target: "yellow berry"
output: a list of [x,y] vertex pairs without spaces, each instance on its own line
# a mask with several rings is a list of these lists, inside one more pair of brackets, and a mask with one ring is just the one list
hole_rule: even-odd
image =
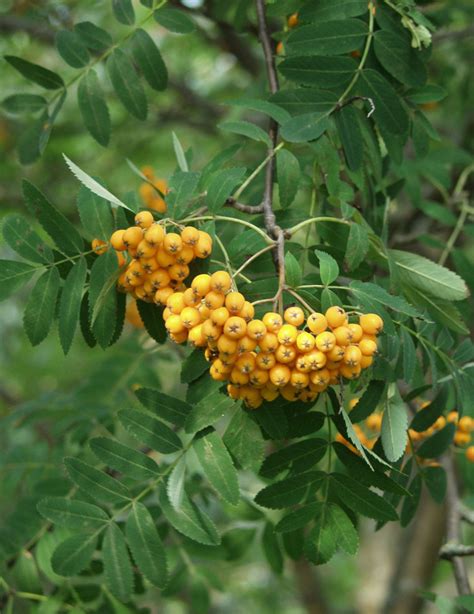
[[180,317],[180,315],[176,314],[171,314],[165,322],[165,326],[168,331],[173,334],[177,334],[184,331],[185,327]]
[[199,312],[196,308],[192,307],[184,307],[180,314],[181,319],[185,328],[190,329],[198,325],[201,321],[201,317]]
[[192,262],[194,258],[194,252],[192,248],[188,246],[184,245],[179,253],[175,255],[177,264],[186,264],[186,265]]
[[255,319],[250,321],[247,326],[247,334],[250,338],[258,341],[262,339],[266,335],[267,331],[266,327],[262,320]]
[[225,271],[217,271],[211,275],[211,290],[213,290],[225,294],[231,289],[232,283],[232,279],[229,274]]
[[138,212],[135,216],[135,224],[143,229],[149,228],[153,223],[154,221],[153,215],[148,211],[140,211],[142,212]]
[[247,327],[247,325],[244,319],[237,316],[231,316],[226,322],[224,326],[224,334],[228,337],[232,339],[240,339],[245,336]]
[[342,326],[346,325],[348,322],[348,318],[346,313],[342,307],[338,306],[332,306],[327,310],[325,314],[329,327],[333,329]]
[[145,231],[144,238],[150,245],[157,246],[161,245],[163,241],[165,234],[163,227],[159,223],[154,223]]
[[363,335],[363,331],[362,327],[358,324],[349,323],[347,326],[350,330],[352,334],[352,341],[353,343],[357,343],[362,339]]
[[127,249],[127,245],[124,243],[123,238],[125,231],[126,230],[117,230],[112,234],[110,238],[110,242],[113,248],[118,251],[124,251]]
[[316,338],[316,346],[319,350],[324,352],[328,352],[332,350],[336,344],[336,339],[333,333],[329,332],[323,332],[318,334]]
[[278,338],[276,334],[272,332],[267,332],[262,339],[259,340],[259,345],[260,349],[264,352],[275,352],[279,345]]
[[296,327],[290,324],[284,324],[279,330],[277,334],[278,340],[280,344],[285,345],[293,345],[296,341],[298,335],[298,331]]
[[344,358],[345,350],[345,348],[338,345],[335,345],[330,352],[328,352],[327,356],[330,361],[334,362],[338,362]]
[[207,307],[212,310],[219,309],[217,308],[223,307],[225,301],[225,297],[222,293],[217,291],[211,290],[205,295],[204,302]]
[[305,321],[304,312],[299,306],[293,306],[286,309],[283,316],[286,323],[291,324],[297,327],[301,325]]
[[470,433],[473,429],[474,425],[474,421],[471,417],[467,416],[463,416],[463,417],[459,419],[458,426],[458,430],[465,433]]
[[327,318],[321,313],[316,312],[311,314],[307,319],[307,325],[311,332],[315,334],[318,334],[324,331],[328,328]]
[[167,253],[172,255],[176,254],[181,251],[182,247],[182,240],[180,235],[176,233],[169,233],[164,236],[163,242],[163,248]]
[[241,293],[237,292],[230,292],[225,298],[225,305],[228,310],[230,314],[235,315],[239,313],[243,307],[245,302],[245,297]]
[[359,348],[361,352],[364,356],[372,356],[376,353],[377,349],[377,344],[373,340],[369,339],[363,337],[359,342]]
[[379,315],[375,314],[364,314],[360,316],[359,321],[360,325],[365,333],[373,335],[377,335],[382,332],[383,328],[383,320]]
[[291,374],[290,381],[291,385],[295,387],[298,391],[308,386],[310,380],[309,376],[305,373],[297,371],[298,370],[293,370]]
[[268,332],[273,333],[278,332],[281,327],[283,323],[281,316],[277,313],[273,312],[268,312],[263,316],[262,320],[266,327]]
[[245,336],[238,341],[237,352],[241,354],[246,352],[253,351],[257,346],[257,341],[252,339],[247,336]]
[[220,307],[213,310],[210,314],[211,319],[216,325],[220,326],[224,326],[225,322],[230,316],[229,311],[224,307]]
[[320,369],[324,367],[327,361],[327,357],[325,353],[319,350],[314,350],[307,354],[306,358],[312,370]]
[[142,239],[143,237],[143,232],[141,228],[133,226],[125,230],[122,237],[123,242],[127,248],[136,248]]
[[265,370],[269,370],[276,365],[276,359],[274,353],[264,352],[259,352],[256,357],[256,364],[259,369]]
[[191,283],[191,287],[197,296],[203,297],[210,291],[211,277],[206,274],[200,274],[195,277]]
[[371,366],[373,362],[373,358],[372,356],[368,356],[362,355],[360,362],[361,363],[359,363],[362,369],[365,369]]
[[279,387],[283,387],[289,382],[291,375],[291,370],[285,365],[276,365],[269,371],[270,381],[274,384]]
[[315,346],[315,337],[311,334],[307,332],[302,332],[297,335],[296,341],[296,345],[299,350],[303,352],[309,352],[313,350]]
[[470,445],[466,450],[466,457],[469,462],[474,463],[474,446]]
[[171,280],[168,272],[164,269],[159,268],[155,271],[149,275],[149,280],[155,289],[159,289],[168,286]]
[[206,258],[211,254],[212,250],[212,240],[210,236],[206,233],[202,231],[198,231],[199,236],[197,242],[194,246],[194,251],[195,255],[199,258]]
[[275,357],[277,361],[283,364],[287,364],[293,362],[296,357],[296,350],[294,346],[280,345],[277,349],[275,353]]
[[346,349],[344,355],[344,363],[352,367],[356,366],[360,363],[362,356],[360,349],[356,346],[350,344]]
[[288,17],[287,22],[288,28],[293,28],[297,26],[299,20],[297,11]]
[[206,343],[205,339],[202,332],[202,324],[198,324],[189,330],[188,337],[188,341],[192,346],[199,347],[203,347]]
[[361,366],[360,364],[353,366],[351,366],[344,364],[340,367],[340,372],[342,376],[349,380],[356,379],[360,374],[361,370]]
[[278,398],[279,394],[280,394],[278,390],[272,390],[267,387],[266,387],[261,390],[261,395],[263,399],[269,402],[270,402]]
[[199,230],[193,227],[189,226],[184,228],[181,232],[181,238],[184,244],[188,246],[192,247],[196,245],[199,239]]
[[335,336],[337,345],[344,347],[349,345],[352,340],[352,333],[351,329],[347,326],[341,326],[336,328],[332,331]]
[[234,366],[243,373],[249,374],[251,372],[255,369],[255,356],[249,352],[239,357]]
[[186,306],[184,302],[184,293],[180,292],[175,292],[169,296],[166,302],[167,307],[172,314],[179,315]]
[[160,247],[156,253],[156,260],[159,265],[164,268],[171,266],[177,262],[175,256],[168,253]]
[[471,435],[468,433],[457,431],[454,436],[454,443],[459,446],[467,445],[471,440]]

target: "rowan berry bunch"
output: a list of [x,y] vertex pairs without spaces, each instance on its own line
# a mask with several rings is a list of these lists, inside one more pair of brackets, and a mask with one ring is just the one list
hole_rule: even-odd
[[363,369],[370,367],[377,348],[376,337],[382,330],[384,321],[376,314],[361,314],[358,323],[350,323],[348,316],[342,308],[335,306],[329,308],[325,313],[310,313],[307,318],[302,308],[295,306],[287,308],[282,316],[274,312],[266,312],[261,319],[255,319],[255,309],[240,292],[233,289],[231,276],[225,271],[218,271],[210,275],[202,274],[193,279],[191,287],[182,292],[176,292],[168,297],[163,316],[171,338],[179,343],[189,341],[193,346],[205,348],[206,356],[211,364],[210,376],[217,381],[228,382],[227,391],[232,398],[243,400],[248,408],[257,408],[265,401],[272,401],[281,395],[288,400],[312,401],[331,384],[339,384],[339,378],[356,379]]
[[148,181],[144,181],[139,188],[139,193],[145,207],[149,209],[153,209],[159,213],[166,213],[167,207],[164,198],[168,191],[168,185],[166,180],[156,177],[151,166],[146,166],[141,169],[141,171]]
[[[155,222],[152,213],[148,211],[141,211],[135,215],[135,225],[128,228],[115,231],[110,238],[110,245],[117,252],[119,263],[124,269],[120,275],[117,285],[120,291],[130,293],[134,298],[164,306],[169,296],[178,290],[185,290],[184,282],[190,274],[189,264],[196,258],[203,259],[209,256],[212,250],[212,240],[209,234],[190,226],[184,227],[176,226],[176,232],[167,232],[163,222]],[[100,252],[107,248],[107,243],[99,246]]]

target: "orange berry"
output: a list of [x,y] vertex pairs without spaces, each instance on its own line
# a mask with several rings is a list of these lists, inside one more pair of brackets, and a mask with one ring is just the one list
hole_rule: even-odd
[[192,262],[194,258],[194,252],[192,248],[188,246],[184,245],[181,250],[175,257],[178,264],[186,264],[186,265]]
[[225,294],[231,289],[232,283],[232,279],[229,274],[225,271],[217,271],[211,275],[211,290],[213,290]]
[[278,338],[276,334],[271,332],[267,332],[262,339],[259,340],[259,345],[260,349],[264,352],[275,352],[279,345]]
[[232,384],[228,384],[227,387],[227,392],[230,397],[235,400],[238,400],[240,397],[240,388]]
[[276,46],[276,54],[278,55],[282,55],[284,52],[284,46],[282,41],[279,41]]
[[192,282],[191,287],[197,296],[204,297],[210,290],[211,283],[211,279],[210,275],[204,274],[200,274],[195,277]]
[[210,317],[213,322],[214,323],[219,326],[224,326],[225,323],[230,316],[229,311],[224,307],[220,307],[215,309],[211,312]]
[[359,348],[361,353],[365,356],[373,356],[377,351],[377,345],[375,341],[363,337],[359,342]]
[[352,340],[352,333],[351,329],[347,326],[341,326],[336,328],[332,331],[336,338],[337,345],[344,347],[349,345]]
[[237,351],[239,354],[252,351],[257,347],[257,341],[252,339],[247,336],[245,336],[239,340],[238,343]]
[[373,358],[372,356],[368,356],[362,355],[360,362],[361,363],[359,363],[362,369],[365,369],[369,367],[373,364]]
[[159,304],[164,305],[166,305],[167,300],[174,292],[173,288],[166,286],[167,287],[160,288],[157,290],[154,296],[154,301]]
[[201,321],[201,317],[199,312],[196,308],[192,307],[184,307],[180,314],[181,319],[185,328],[190,329],[198,325]]
[[178,333],[170,333],[170,339],[174,342],[178,344],[184,343],[187,341],[188,337],[188,332],[186,329]]
[[382,415],[377,413],[376,413],[369,415],[365,421],[366,427],[373,431],[380,431],[382,422]]
[[171,255],[174,255],[181,251],[183,243],[180,235],[176,233],[169,233],[164,236],[163,242],[163,247],[166,252]]
[[136,248],[142,239],[143,237],[143,231],[140,227],[133,226],[126,229],[122,237],[123,242],[127,248]]
[[276,365],[269,371],[270,381],[278,387],[284,387],[290,380],[291,374],[291,370],[285,365]]
[[154,220],[153,215],[148,211],[139,211],[135,216],[135,224],[143,229],[147,229],[153,224]]
[[188,288],[183,292],[184,297],[184,301],[186,305],[186,306],[190,306],[195,307],[200,304],[200,300],[201,300],[194,292],[192,288]]
[[171,280],[168,272],[164,269],[159,268],[155,271],[149,275],[149,280],[152,284],[155,289],[159,289],[168,286]]
[[296,345],[299,350],[303,352],[309,352],[313,350],[315,346],[315,337],[310,333],[306,332],[302,332],[297,335],[296,341]]
[[293,306],[286,309],[283,316],[286,323],[291,324],[297,327],[301,325],[305,321],[304,312],[299,306]]
[[137,247],[136,256],[138,258],[150,259],[154,256],[156,252],[156,247],[152,246],[144,239],[141,240]]
[[199,231],[195,228],[190,226],[186,226],[181,232],[181,237],[184,244],[193,248],[197,243],[199,239]]
[[290,401],[294,401],[298,395],[298,392],[296,388],[295,388],[290,384],[291,385],[284,386],[280,391],[281,396],[287,400]]
[[186,306],[184,302],[184,293],[180,292],[175,292],[169,296],[166,302],[166,306],[172,314],[179,315],[183,310]]
[[296,359],[296,350],[294,346],[280,345],[277,349],[275,353],[275,357],[277,361],[284,364],[288,364],[292,362]]
[[459,419],[458,426],[458,430],[465,433],[469,433],[473,430],[474,426],[474,421],[471,417],[467,416],[463,416],[463,417]]
[[251,339],[260,340],[266,335],[267,331],[266,327],[262,320],[255,319],[250,321],[247,326],[247,334]]
[[295,368],[302,373],[306,373],[310,372],[312,368],[310,363],[307,358],[307,354],[304,354],[297,357]]
[[198,231],[199,235],[198,241],[194,246],[194,251],[195,255],[199,258],[206,258],[211,254],[212,250],[212,240],[210,236],[206,233],[202,231]]
[[280,344],[285,345],[293,345],[296,341],[298,334],[298,330],[294,325],[288,324],[284,324],[279,330],[277,334],[278,340]]
[[291,374],[290,381],[291,385],[298,390],[300,390],[308,386],[310,380],[309,376],[305,373],[293,370]]
[[451,423],[456,423],[458,420],[459,413],[455,410],[449,412],[447,417],[447,421]]
[[217,342],[217,348],[221,354],[225,354],[229,356],[237,353],[238,341],[230,338],[224,335],[222,335]]
[[345,350],[345,348],[338,345],[335,345],[331,351],[330,352],[329,351],[327,356],[330,361],[334,362],[338,362],[344,358]]
[[240,397],[249,408],[256,409],[262,404],[263,400],[259,390],[252,388],[248,386],[244,386],[241,390]]
[[123,235],[124,237],[125,230],[116,230],[111,236],[110,238],[110,242],[113,248],[118,251],[125,251],[127,248],[123,240]]
[[345,364],[349,365],[349,366],[353,367],[359,364],[361,360],[362,356],[360,349],[357,346],[351,345],[346,348],[343,359]]
[[327,361],[327,357],[325,353],[319,350],[314,350],[307,354],[306,358],[312,370],[320,369],[324,367]]
[[144,236],[145,239],[150,245],[157,246],[161,245],[163,242],[165,234],[163,227],[159,223],[155,223],[146,229]]
[[383,328],[383,320],[379,315],[375,314],[364,314],[359,317],[359,322],[365,334],[377,335],[382,332]]
[[250,374],[249,382],[253,386],[259,388],[265,386],[269,379],[269,375],[267,370],[255,369]]
[[171,314],[167,319],[165,323],[165,326],[168,331],[173,334],[177,334],[184,331],[185,327],[179,315],[175,314]]
[[281,327],[283,323],[281,316],[277,313],[272,312],[268,312],[263,316],[262,320],[266,327],[268,332],[273,333],[278,332]]
[[261,390],[261,395],[264,400],[270,402],[278,398],[279,394],[280,394],[278,390],[272,390],[267,387],[266,387]]
[[243,307],[245,302],[245,297],[241,293],[237,292],[230,292],[225,298],[225,305],[228,310],[230,314],[235,315],[239,313]]
[[288,17],[287,22],[287,24],[290,29],[296,27],[298,24],[298,13],[296,12],[294,13]]
[[206,294],[204,299],[204,303],[210,310],[214,310],[223,307],[225,301],[225,297],[222,293],[212,290]]
[[230,374],[229,378],[232,384],[243,386],[249,383],[249,375],[238,370],[238,369],[234,368]]
[[316,346],[319,350],[324,352],[328,352],[332,350],[336,344],[336,339],[333,333],[329,332],[322,332],[316,336]]
[[321,313],[316,312],[309,315],[307,319],[307,325],[311,332],[315,334],[318,334],[324,331],[328,328],[327,318]]
[[250,374],[255,368],[255,356],[249,352],[239,357],[234,366],[243,373]]
[[251,321],[254,317],[255,313],[255,309],[253,305],[248,301],[245,301],[243,306],[239,313],[236,315],[238,315],[244,319],[247,323]]
[[363,335],[363,331],[362,327],[358,324],[349,323],[347,326],[350,330],[352,334],[352,341],[353,343],[357,343],[362,339]]
[[474,461],[474,446],[472,445],[466,449],[466,457],[469,462],[473,463]]
[[340,374],[347,379],[351,380],[356,378],[359,377],[361,370],[361,365],[350,366],[345,364],[343,364],[340,368]]
[[188,265],[178,264],[177,263],[168,267],[168,273],[171,279],[178,282],[183,282],[189,275],[190,271]]
[[459,446],[467,445],[471,440],[471,435],[468,433],[457,431],[454,436],[454,443]]
[[256,357],[256,364],[259,369],[266,370],[270,370],[276,363],[276,359],[274,353],[264,352],[259,352]]
[[203,322],[202,327],[202,333],[207,342],[208,343],[217,342],[222,333],[222,328],[215,325],[209,318]]
[[245,336],[247,327],[247,325],[244,319],[237,316],[231,316],[226,322],[224,326],[224,334],[228,337],[232,339],[240,339]]
[[346,313],[342,307],[338,306],[331,306],[326,312],[325,314],[329,327],[333,329],[337,328],[341,326],[345,326],[348,322],[348,318]]

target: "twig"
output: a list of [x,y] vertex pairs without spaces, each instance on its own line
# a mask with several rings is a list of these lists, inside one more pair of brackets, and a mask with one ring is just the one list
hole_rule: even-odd
[[[274,299],[274,305],[278,305],[279,310],[282,311],[282,295],[285,282],[284,249],[285,234],[277,224],[273,207],[273,185],[275,170],[275,158],[274,153],[277,146],[278,134],[278,126],[276,120],[270,119],[268,132],[271,142],[266,169],[264,194],[262,203],[265,227],[269,235],[276,240],[276,244],[273,257],[279,280],[279,288]],[[270,34],[266,20],[264,0],[256,0],[256,7],[258,22],[259,37],[263,50],[269,87],[272,94],[278,91],[278,80]]]
[[468,546],[460,544],[446,544],[441,548],[439,556],[443,559],[451,560],[455,557],[471,556],[474,555],[474,546]]
[[461,505],[460,508],[460,515],[462,520],[470,524],[474,525],[474,510],[472,510],[466,507]]
[[225,205],[233,208],[241,212],[251,214],[257,214],[263,212],[263,204],[257,205],[256,206],[248,205],[243,204],[237,201],[232,197],[230,197],[226,200]]
[[[447,524],[446,529],[447,543],[444,548],[452,548],[458,546],[460,539],[460,523],[459,494],[456,474],[452,455],[448,453],[444,458],[444,466],[447,476],[447,493],[446,497],[447,509]],[[463,558],[459,553],[454,553],[448,558],[451,562],[458,592],[461,595],[467,595],[471,594],[469,579]],[[439,555],[443,556],[443,547]]]

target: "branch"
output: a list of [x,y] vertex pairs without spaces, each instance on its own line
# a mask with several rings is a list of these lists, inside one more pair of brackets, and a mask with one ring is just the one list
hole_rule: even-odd
[[466,507],[461,505],[460,508],[460,515],[462,520],[470,524],[474,524],[474,510],[472,510]]
[[249,214],[257,214],[263,212],[263,204],[258,205],[254,206],[240,203],[230,196],[226,201],[225,205],[233,208],[241,212]]
[[[447,508],[447,524],[446,528],[447,544],[440,552],[440,556],[443,556],[443,549],[451,549],[458,546],[460,539],[460,523],[461,517],[459,505],[459,496],[457,479],[452,454],[447,454],[444,459],[444,466],[447,476],[447,494],[446,498]],[[469,579],[462,554],[448,550],[451,554],[449,558],[451,562],[458,592],[461,595],[467,595],[471,594]]]
[[461,544],[445,544],[441,549],[439,555],[441,559],[451,560],[455,557],[459,557],[470,556],[474,555],[474,546],[468,546]]

